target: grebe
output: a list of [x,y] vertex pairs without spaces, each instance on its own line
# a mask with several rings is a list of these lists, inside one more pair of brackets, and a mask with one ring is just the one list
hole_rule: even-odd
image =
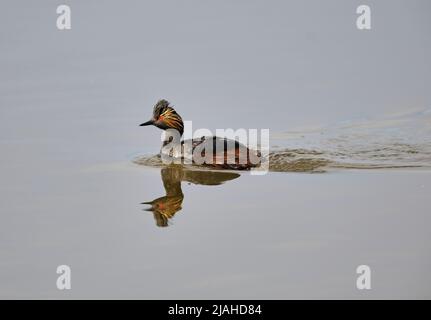
[[[235,140],[213,136],[209,137],[201,137],[201,138],[175,142],[170,151],[166,151],[165,147],[175,140],[171,137],[165,140],[162,145],[161,154],[170,156],[174,158],[191,159],[193,164],[200,164],[208,167],[220,169],[243,170],[247,170],[259,166],[260,152],[248,148],[242,144]],[[167,100],[162,99],[155,104],[152,118],[146,122],[139,125],[144,126],[153,125],[163,130],[173,129],[177,131],[180,137],[184,134],[184,126],[182,118],[174,109]],[[200,160],[205,157],[205,161],[196,161],[196,154],[198,154]],[[212,154],[205,155],[208,150]]]

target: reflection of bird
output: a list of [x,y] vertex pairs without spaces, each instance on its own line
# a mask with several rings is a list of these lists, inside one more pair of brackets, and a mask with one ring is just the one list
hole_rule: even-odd
[[162,227],[168,226],[168,220],[172,218],[176,213],[182,209],[182,204],[184,197],[181,187],[181,181],[187,181],[195,184],[210,185],[219,185],[226,181],[234,179],[240,176],[239,174],[231,172],[215,171],[205,171],[187,170],[180,166],[174,165],[161,169],[161,175],[166,195],[149,202],[144,202],[141,204],[148,204],[152,206],[144,210],[153,212],[154,217],[157,226]]
[[[231,169],[236,170],[247,170],[260,164],[260,152],[252,150],[235,140],[213,136],[183,141],[176,140],[172,137],[164,141],[161,153],[176,158],[186,159],[191,159],[193,163],[201,164],[215,168]],[[141,126],[153,125],[163,130],[175,130],[182,137],[184,130],[184,125],[181,117],[166,100],[159,100],[154,107],[152,119],[140,125]],[[168,152],[164,147],[168,145],[171,147]]]
[[182,202],[184,197],[182,192],[181,185],[181,180],[182,170],[177,168],[163,168],[161,171],[162,180],[166,192],[166,196],[161,197],[149,202],[144,202],[141,204],[147,204],[151,205],[151,208],[145,210],[152,211],[156,222],[157,226],[162,227],[168,226],[168,219],[172,218],[181,208]]

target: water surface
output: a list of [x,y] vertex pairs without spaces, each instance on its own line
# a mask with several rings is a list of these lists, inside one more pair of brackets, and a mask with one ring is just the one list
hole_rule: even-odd
[[[430,1],[379,1],[373,4],[373,30],[360,33],[355,26],[357,1],[125,1],[72,1],[72,30],[63,32],[55,28],[57,1],[5,1],[0,11],[0,195],[0,298],[146,298],[150,299],[225,298],[431,298],[430,138],[431,74]],[[157,163],[161,132],[156,129],[137,126],[149,118],[153,104],[162,97],[171,101],[184,120],[192,120],[195,128],[270,128],[271,137],[271,170],[267,175],[253,176],[247,172],[217,172],[179,167],[167,168]],[[64,263],[72,267],[72,291],[61,291],[56,289],[56,267]],[[368,264],[372,270],[372,289],[366,292],[355,289],[357,265]]]

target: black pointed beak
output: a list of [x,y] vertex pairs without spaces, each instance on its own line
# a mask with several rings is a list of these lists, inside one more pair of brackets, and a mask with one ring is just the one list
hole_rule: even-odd
[[140,126],[144,126],[153,125],[154,121],[152,119],[144,123],[140,124]]
[[143,202],[140,204],[150,205],[150,207],[142,209],[142,211],[154,212],[153,201],[148,201],[150,202]]

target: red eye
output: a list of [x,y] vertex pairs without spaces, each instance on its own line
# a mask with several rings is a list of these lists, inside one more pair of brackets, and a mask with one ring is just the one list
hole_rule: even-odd
[[163,121],[164,119],[164,118],[161,114],[158,119],[158,121]]

